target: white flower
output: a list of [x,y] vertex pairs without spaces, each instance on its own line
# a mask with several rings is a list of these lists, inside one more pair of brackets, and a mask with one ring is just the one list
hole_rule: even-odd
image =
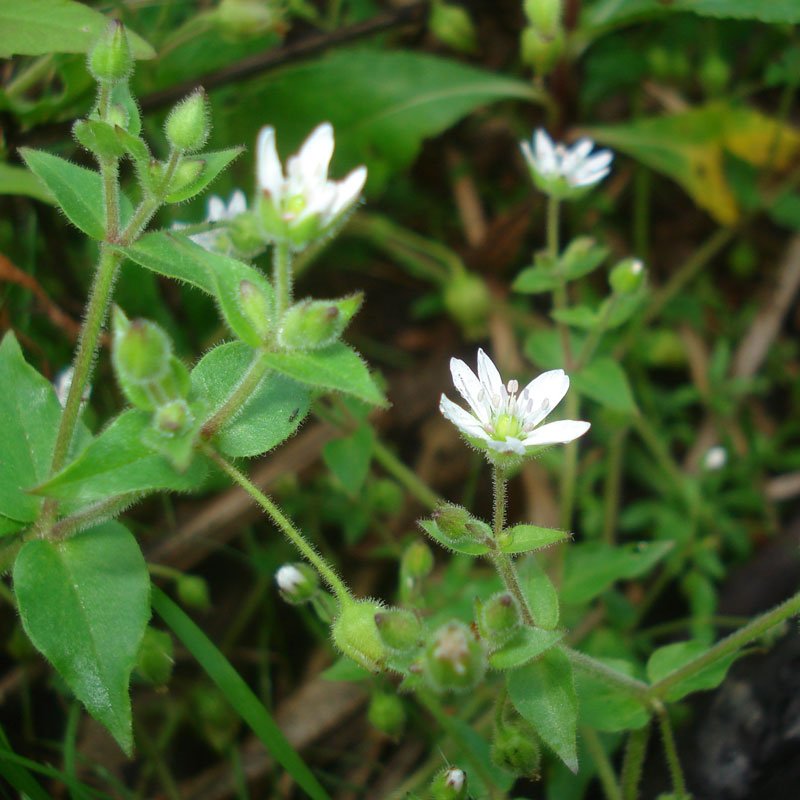
[[451,788],[460,793],[466,782],[466,776],[463,770],[456,767],[450,767],[447,771],[445,778],[445,783],[446,787]]
[[305,576],[293,564],[287,564],[280,567],[275,576],[279,589],[283,592],[289,595],[294,595],[298,588],[305,584],[306,580]]
[[[247,212],[247,201],[244,192],[240,190],[234,190],[227,205],[222,198],[214,195],[209,198],[207,205],[207,211],[204,223],[227,223]],[[230,249],[220,247],[220,239],[226,235],[225,225],[219,228],[192,234],[188,238],[208,251],[216,251]],[[192,226],[187,223],[175,222],[171,227],[176,230],[184,229]]]
[[366,167],[360,166],[348,174],[341,182],[328,180],[328,170],[334,149],[334,132],[330,123],[322,123],[307,137],[298,154],[289,158],[285,175],[277,152],[274,128],[268,126],[261,129],[257,142],[257,180],[261,193],[262,220],[267,234],[276,239],[289,241],[297,247],[303,247],[325,230],[358,200],[367,178]]
[[561,198],[573,196],[598,183],[609,174],[613,155],[608,149],[592,153],[594,142],[587,138],[580,139],[571,149],[561,143],[555,143],[543,129],[537,129],[533,137],[533,148],[528,141],[523,141],[520,145],[536,186],[546,193]]
[[497,369],[483,350],[478,349],[478,376],[474,374],[467,364],[456,358],[451,359],[450,366],[455,387],[470,407],[470,411],[465,410],[451,401],[443,394],[440,401],[440,411],[450,421],[475,445],[504,454],[526,455],[531,449],[549,445],[570,442],[582,435],[590,428],[590,422],[566,420],[539,425],[565,396],[570,384],[569,377],[560,369],[546,372],[533,379],[520,393],[518,382],[512,379],[505,386]]
[[725,448],[719,445],[710,448],[705,454],[703,461],[703,467],[709,471],[715,471],[724,467],[727,462],[727,452]]

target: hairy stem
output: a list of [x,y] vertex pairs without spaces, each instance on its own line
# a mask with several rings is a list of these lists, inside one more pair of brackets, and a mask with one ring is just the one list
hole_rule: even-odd
[[638,796],[639,784],[641,777],[651,728],[650,721],[642,729],[632,731],[629,735],[625,751],[621,776],[622,800],[637,800]]
[[607,800],[622,800],[622,794],[609,758],[596,731],[585,726],[582,730],[583,739],[594,762],[603,792]]
[[275,320],[280,323],[281,318],[292,302],[293,288],[293,280],[291,258],[288,244],[280,242],[273,246],[273,287],[275,295]]
[[665,755],[671,778],[673,790],[676,800],[688,800],[685,780],[678,753],[670,720],[667,711],[662,707],[657,714]]

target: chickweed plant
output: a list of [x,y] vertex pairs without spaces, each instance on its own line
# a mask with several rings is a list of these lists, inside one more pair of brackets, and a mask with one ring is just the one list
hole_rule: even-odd
[[[334,661],[328,677],[361,683],[370,694],[369,722],[392,737],[401,738],[410,714],[431,720],[443,748],[408,782],[406,796],[421,798],[513,798],[525,791],[519,779],[546,779],[558,788],[571,773],[596,774],[608,799],[636,800],[651,728],[657,728],[675,799],[689,797],[675,745],[671,707],[692,692],[717,686],[741,650],[771,633],[800,610],[800,594],[715,643],[703,637],[674,642],[647,653],[583,645],[576,633],[597,597],[616,582],[641,576],[672,558],[673,542],[597,542],[576,551],[573,531],[579,452],[596,428],[569,379],[593,363],[591,393],[609,392],[620,383],[611,359],[594,360],[608,332],[628,326],[648,297],[647,266],[631,257],[610,266],[607,294],[595,307],[571,305],[567,287],[607,264],[609,249],[586,235],[562,242],[559,220],[572,202],[596,190],[612,169],[612,154],[585,138],[568,147],[539,129],[520,147],[535,191],[546,195],[546,247],[514,280],[517,299],[536,294],[552,298],[556,360],[543,374],[502,375],[491,354],[477,347],[472,357],[449,362],[454,390],[442,394],[439,409],[493,474],[493,512],[487,520],[457,504],[444,502],[384,447],[383,464],[431,510],[401,555],[396,597],[360,597],[293,519],[248,477],[247,462],[286,441],[312,412],[347,431],[388,404],[380,383],[343,335],[364,301],[360,293],[333,299],[295,296],[295,266],[305,253],[337,235],[359,203],[368,172],[361,166],[337,181],[327,175],[336,142],[331,124],[319,124],[284,166],[277,153],[280,132],[265,126],[257,136],[255,191],[210,198],[206,220],[153,227],[158,210],[198,196],[242,151],[204,151],[213,122],[203,90],[194,91],[167,113],[163,141],[147,143],[130,83],[134,64],[124,27],[113,22],[89,54],[88,65],[98,91],[93,109],[73,126],[74,137],[98,164],[93,171],[39,149],[21,153],[71,223],[97,243],[98,255],[71,370],[57,388],[27,363],[15,335],[7,333],[0,349],[3,442],[0,463],[0,530],[15,603],[26,635],[89,715],[106,727],[128,757],[134,750],[130,677],[169,686],[168,647],[151,623],[152,610],[205,669],[240,716],[310,798],[328,798],[328,790],[284,739],[268,710],[205,635],[155,582],[135,537],[121,515],[147,494],[194,492],[227,479],[244,490],[297,554],[274,575],[280,597],[327,630]],[[113,304],[121,265],[191,285],[212,298],[230,337],[190,365],[179,358],[165,328]],[[507,486],[533,458],[560,467],[560,527],[551,529],[508,517]],[[110,329],[110,358],[125,407],[93,433],[84,420],[105,325]],[[532,17],[528,54],[544,64],[561,30],[547,3],[525,3]],[[194,605],[208,603],[201,584],[154,566],[154,579],[176,582],[179,598]],[[7,761],[3,775],[33,798],[38,783],[21,761]],[[121,165],[133,165],[134,186],[120,186]],[[272,272],[262,272],[253,261],[268,252]],[[689,497],[693,509],[702,518],[698,497]],[[635,426],[648,424],[634,408]]]

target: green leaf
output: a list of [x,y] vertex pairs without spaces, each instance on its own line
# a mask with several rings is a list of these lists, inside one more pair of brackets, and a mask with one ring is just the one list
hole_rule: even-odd
[[193,155],[188,159],[194,162],[198,161],[202,163],[202,168],[195,178],[166,196],[166,203],[177,203],[182,202],[202,192],[219,174],[223,170],[244,151],[243,147],[239,146],[219,151],[209,152]]
[[573,604],[586,603],[603,592],[618,580],[640,577],[648,572],[671,551],[674,543],[667,541],[633,543],[615,547],[599,542],[580,543],[569,548],[566,552],[561,597],[563,602]]
[[[102,179],[99,173],[79,166],[59,157],[46,152],[27,148],[20,148],[20,152],[31,171],[38,177],[51,193],[57,203],[71,222],[88,236],[101,241],[105,235],[105,215]],[[123,223],[132,217],[132,208],[129,200],[121,193],[120,200],[120,212]]]
[[[13,333],[8,332],[0,345],[0,385],[6,388],[0,393],[0,507],[0,515],[11,520],[0,527],[0,533],[11,533],[15,523],[28,523],[36,519],[42,500],[27,492],[48,477],[57,430],[61,414],[61,407],[50,382],[26,362]],[[88,434],[82,423],[77,428],[72,448],[77,449],[82,446]]]
[[182,610],[160,590],[153,586],[153,607],[205,671],[235,710],[265,746],[267,750],[286,770],[307,795],[314,800],[329,800],[329,796],[285,737],[268,710],[219,650]]
[[298,381],[320,389],[343,392],[375,405],[386,407],[387,401],[373,380],[364,362],[356,352],[343,343],[338,342],[323,349],[309,352],[271,352],[266,354],[266,359],[272,368]]
[[[653,653],[647,663],[647,676],[651,683],[655,684],[707,652],[709,647],[701,642],[695,641],[686,641],[663,646]],[[723,682],[728,670],[739,654],[735,653],[718,660],[695,673],[684,678],[667,690],[664,699],[671,701],[676,701],[693,692],[716,688]]]
[[[308,413],[310,406],[310,395],[305,387],[279,374],[268,373],[239,412],[214,436],[214,443],[228,457],[249,457],[265,453],[293,435]],[[232,342],[216,347],[204,356],[191,372],[193,397],[200,399],[208,409],[209,415],[220,408],[242,379],[255,357],[255,351],[242,342]]]
[[558,268],[559,273],[567,280],[575,280],[589,274],[600,266],[610,253],[608,248],[598,244],[591,237],[579,236],[571,242],[559,259]]
[[571,534],[561,530],[546,528],[530,524],[520,524],[504,530],[498,539],[498,543],[503,553],[516,554],[535,551],[572,538]]
[[560,641],[565,635],[563,631],[547,630],[525,626],[515,635],[513,639],[494,652],[489,657],[489,663],[492,668],[498,670],[509,670],[522,666],[537,657]]
[[128,692],[129,679],[150,614],[148,570],[135,538],[118,522],[109,522],[62,541],[30,540],[20,550],[13,571],[14,588],[24,629],[34,645],[44,654],[89,712],[110,731],[125,752],[130,755],[133,748],[130,698]]
[[[433,539],[443,547],[451,551],[473,556],[483,555],[489,552],[489,548],[485,545],[465,538],[464,540],[455,542],[449,537],[444,534],[434,520],[430,519],[423,519],[418,523],[425,533]],[[480,523],[486,527],[487,535],[491,535],[490,528],[483,523]]]
[[282,149],[296,147],[321,119],[330,120],[336,131],[336,160],[341,169],[367,162],[370,184],[382,185],[391,173],[402,169],[412,163],[424,139],[437,135],[481,105],[512,98],[541,103],[542,94],[529,83],[504,77],[450,60],[425,54],[361,47],[338,49],[319,59],[275,71],[249,87],[254,92],[253,103],[269,99],[266,118],[258,122],[274,124],[280,132]]
[[[649,715],[642,703],[630,694],[587,672],[580,670],[575,675],[576,688],[579,700],[579,712],[580,724],[605,732],[614,732],[642,728],[647,722]],[[629,662],[619,659],[606,659],[599,660],[610,667],[630,677],[635,677],[635,670]]]
[[53,478],[37,487],[36,493],[68,501],[73,508],[86,505],[118,495],[151,492],[157,490],[189,491],[198,488],[206,473],[205,461],[197,457],[185,472],[178,472],[166,458],[153,450],[143,442],[143,436],[151,427],[151,413],[132,409],[119,414],[89,445],[79,457]]
[[[533,331],[526,339],[524,347],[526,355],[540,368],[544,370],[563,368],[567,361],[562,349],[562,342],[560,332],[554,328]],[[585,337],[570,330],[569,334],[570,348],[572,353],[580,352]]]
[[564,309],[556,309],[551,312],[552,319],[577,328],[590,330],[596,327],[599,321],[598,313],[594,310],[584,305],[580,305]]
[[48,204],[55,205],[55,201],[51,192],[28,170],[22,167],[15,166],[0,162],[0,195],[8,195],[27,196]]
[[618,362],[609,357],[599,357],[571,376],[573,385],[578,391],[608,408],[617,411],[630,414],[636,413],[637,408],[626,374]]
[[770,23],[800,23],[800,7],[795,0],[672,0],[668,3],[658,0],[603,0],[586,8],[581,19],[582,25],[593,27],[618,24],[651,18],[674,12],[693,12],[700,16],[737,19],[752,19]]
[[537,625],[542,628],[549,630],[555,629],[559,621],[560,612],[558,592],[550,579],[535,558],[528,558],[519,565],[519,573],[525,594]]
[[550,292],[561,284],[563,279],[549,266],[536,265],[523,269],[517,276],[512,285],[513,290],[521,293],[534,294]]
[[578,708],[578,699],[576,694],[571,663],[566,655],[558,649],[552,647],[539,658],[508,674],[507,681],[509,697],[520,715],[530,723],[541,738],[556,754],[572,772],[577,773],[578,768],[576,735]]
[[375,437],[372,428],[367,424],[359,427],[350,435],[332,440],[325,445],[322,453],[324,462],[342,485],[347,493],[352,496],[356,496],[361,489],[368,474],[372,455]]
[[[8,58],[14,55],[43,55],[51,53],[87,53],[106,29],[108,21],[104,15],[84,4],[70,0],[26,0],[20,3],[13,0],[0,0],[0,58]],[[155,52],[149,44],[131,30],[126,29],[132,53],[136,59],[149,59],[155,57]]]

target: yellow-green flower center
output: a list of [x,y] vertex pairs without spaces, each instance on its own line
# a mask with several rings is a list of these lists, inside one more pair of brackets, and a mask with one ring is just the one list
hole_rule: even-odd
[[510,438],[521,438],[523,430],[520,420],[516,416],[506,413],[498,416],[494,421],[494,436],[497,440],[504,441]]
[[283,215],[285,219],[293,219],[300,215],[305,208],[307,204],[305,196],[302,193],[285,198],[283,205]]

